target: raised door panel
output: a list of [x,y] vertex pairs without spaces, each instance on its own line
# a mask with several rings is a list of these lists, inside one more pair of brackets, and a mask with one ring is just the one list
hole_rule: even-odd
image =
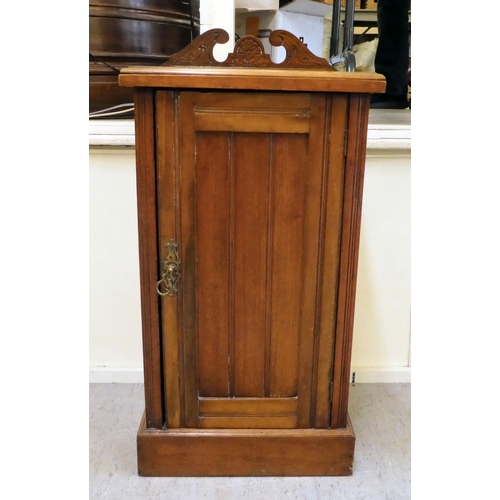
[[[335,277],[338,272],[338,247],[343,168],[343,145],[341,140],[333,149],[327,139],[334,109],[335,120],[345,120],[345,99],[332,106],[332,99],[323,94],[289,93],[157,92],[159,235],[163,243],[173,238],[178,242],[181,261],[181,278],[177,296],[162,298],[167,424],[172,427],[245,428],[329,427],[329,388],[333,359],[333,331],[325,331],[322,315],[333,317],[335,309]],[[323,267],[326,259],[335,268],[327,272],[334,282],[323,284]]]

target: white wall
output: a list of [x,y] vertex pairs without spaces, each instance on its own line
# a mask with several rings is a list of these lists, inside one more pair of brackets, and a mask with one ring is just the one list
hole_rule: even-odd
[[[356,374],[356,382],[405,382],[410,380],[409,355],[410,335],[410,150],[373,150],[367,155],[365,180],[352,360],[352,369]],[[90,149],[90,279],[90,380],[94,382],[142,382],[142,356],[135,175],[135,156],[133,148]]]
[[89,155],[89,224],[90,228],[89,239],[90,268],[89,285],[90,322],[89,343],[90,380],[95,382],[132,381],[142,381],[142,354],[138,242],[135,176],[135,150],[131,148],[109,148],[105,149],[91,149]]
[[235,33],[235,21],[234,17],[235,5],[234,0],[200,0],[200,34],[214,28],[223,28],[229,35],[229,41],[225,44],[217,44],[214,48],[213,54],[216,59],[223,62],[227,57],[228,53],[232,52],[234,47]]
[[[291,32],[297,37],[303,39],[303,43],[307,45],[308,49],[314,54],[319,57],[323,57],[323,34],[324,28],[323,21],[323,17],[317,16],[307,15],[291,12],[284,11],[276,13],[276,29],[282,29]],[[273,47],[272,52],[272,60],[277,63],[282,62],[286,55],[284,47]]]
[[[316,15],[310,15],[284,10],[276,11],[269,10],[256,12],[252,11],[237,12],[235,19],[235,31],[240,36],[244,36],[246,27],[245,25],[247,17],[252,16],[259,16],[259,30],[270,30],[283,29],[292,33],[297,37],[302,39],[312,53],[320,57],[324,57],[324,17]],[[284,60],[286,54],[284,47],[275,47],[270,44],[268,38],[264,37],[259,39],[263,44],[265,50],[270,56],[273,62],[279,63]]]
[[368,150],[366,162],[359,256],[355,317],[353,338],[352,369],[356,374],[356,382],[383,381],[410,382],[410,270],[410,227],[411,223],[410,206],[411,161],[409,151],[393,150]]

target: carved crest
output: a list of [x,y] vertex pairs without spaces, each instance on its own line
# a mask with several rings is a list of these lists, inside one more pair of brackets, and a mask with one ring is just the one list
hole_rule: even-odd
[[286,51],[285,59],[280,63],[274,63],[266,53],[262,43],[256,36],[243,36],[236,42],[233,53],[228,54],[226,61],[221,62],[216,60],[213,55],[213,50],[216,44],[223,44],[229,41],[229,34],[224,29],[212,29],[200,35],[190,44],[178,53],[172,56],[163,66],[213,66],[236,67],[252,67],[323,68],[334,70],[329,64],[327,60],[314,55],[301,41],[290,32],[283,30],[274,30],[269,37],[270,44],[277,47],[283,46]]

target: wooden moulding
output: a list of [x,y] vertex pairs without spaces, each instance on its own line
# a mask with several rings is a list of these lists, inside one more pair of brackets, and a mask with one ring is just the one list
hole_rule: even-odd
[[352,474],[355,440],[354,432],[349,417],[347,429],[262,429],[219,429],[215,430],[207,429],[147,429],[143,416],[137,436],[138,472],[140,476],[161,477],[240,476],[347,476]]
[[257,37],[249,35],[241,37],[235,44],[233,53],[228,54],[226,60],[220,62],[213,56],[213,50],[216,44],[223,44],[229,41],[229,35],[225,30],[216,28],[207,31],[196,38],[192,43],[169,59],[163,66],[215,66],[238,67],[254,67],[325,68],[331,69],[326,59],[316,56],[293,34],[284,30],[274,30],[269,37],[270,44],[276,47],[284,47],[286,51],[285,59],[280,63],[273,63],[269,55],[265,53],[263,44]]
[[326,59],[315,56],[295,35],[283,30],[274,30],[269,39],[270,43],[277,47],[282,46],[286,52],[285,60],[275,64],[265,52],[262,43],[258,38],[248,35],[239,39],[234,48],[225,61],[219,62],[214,58],[213,49],[215,45],[229,40],[229,35],[223,29],[212,29],[199,36],[190,44],[172,57],[161,66],[123,68],[120,73],[119,82],[122,87],[147,87],[247,90],[327,92],[380,93],[385,91],[385,80],[382,75],[365,72],[340,72],[331,67]]

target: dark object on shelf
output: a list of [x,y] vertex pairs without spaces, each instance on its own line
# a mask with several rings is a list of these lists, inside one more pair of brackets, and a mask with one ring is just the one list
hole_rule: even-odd
[[199,0],[89,0],[89,113],[134,101],[132,90],[118,86],[118,73],[121,68],[133,66],[150,66],[163,64],[171,55],[188,45],[199,33]]

